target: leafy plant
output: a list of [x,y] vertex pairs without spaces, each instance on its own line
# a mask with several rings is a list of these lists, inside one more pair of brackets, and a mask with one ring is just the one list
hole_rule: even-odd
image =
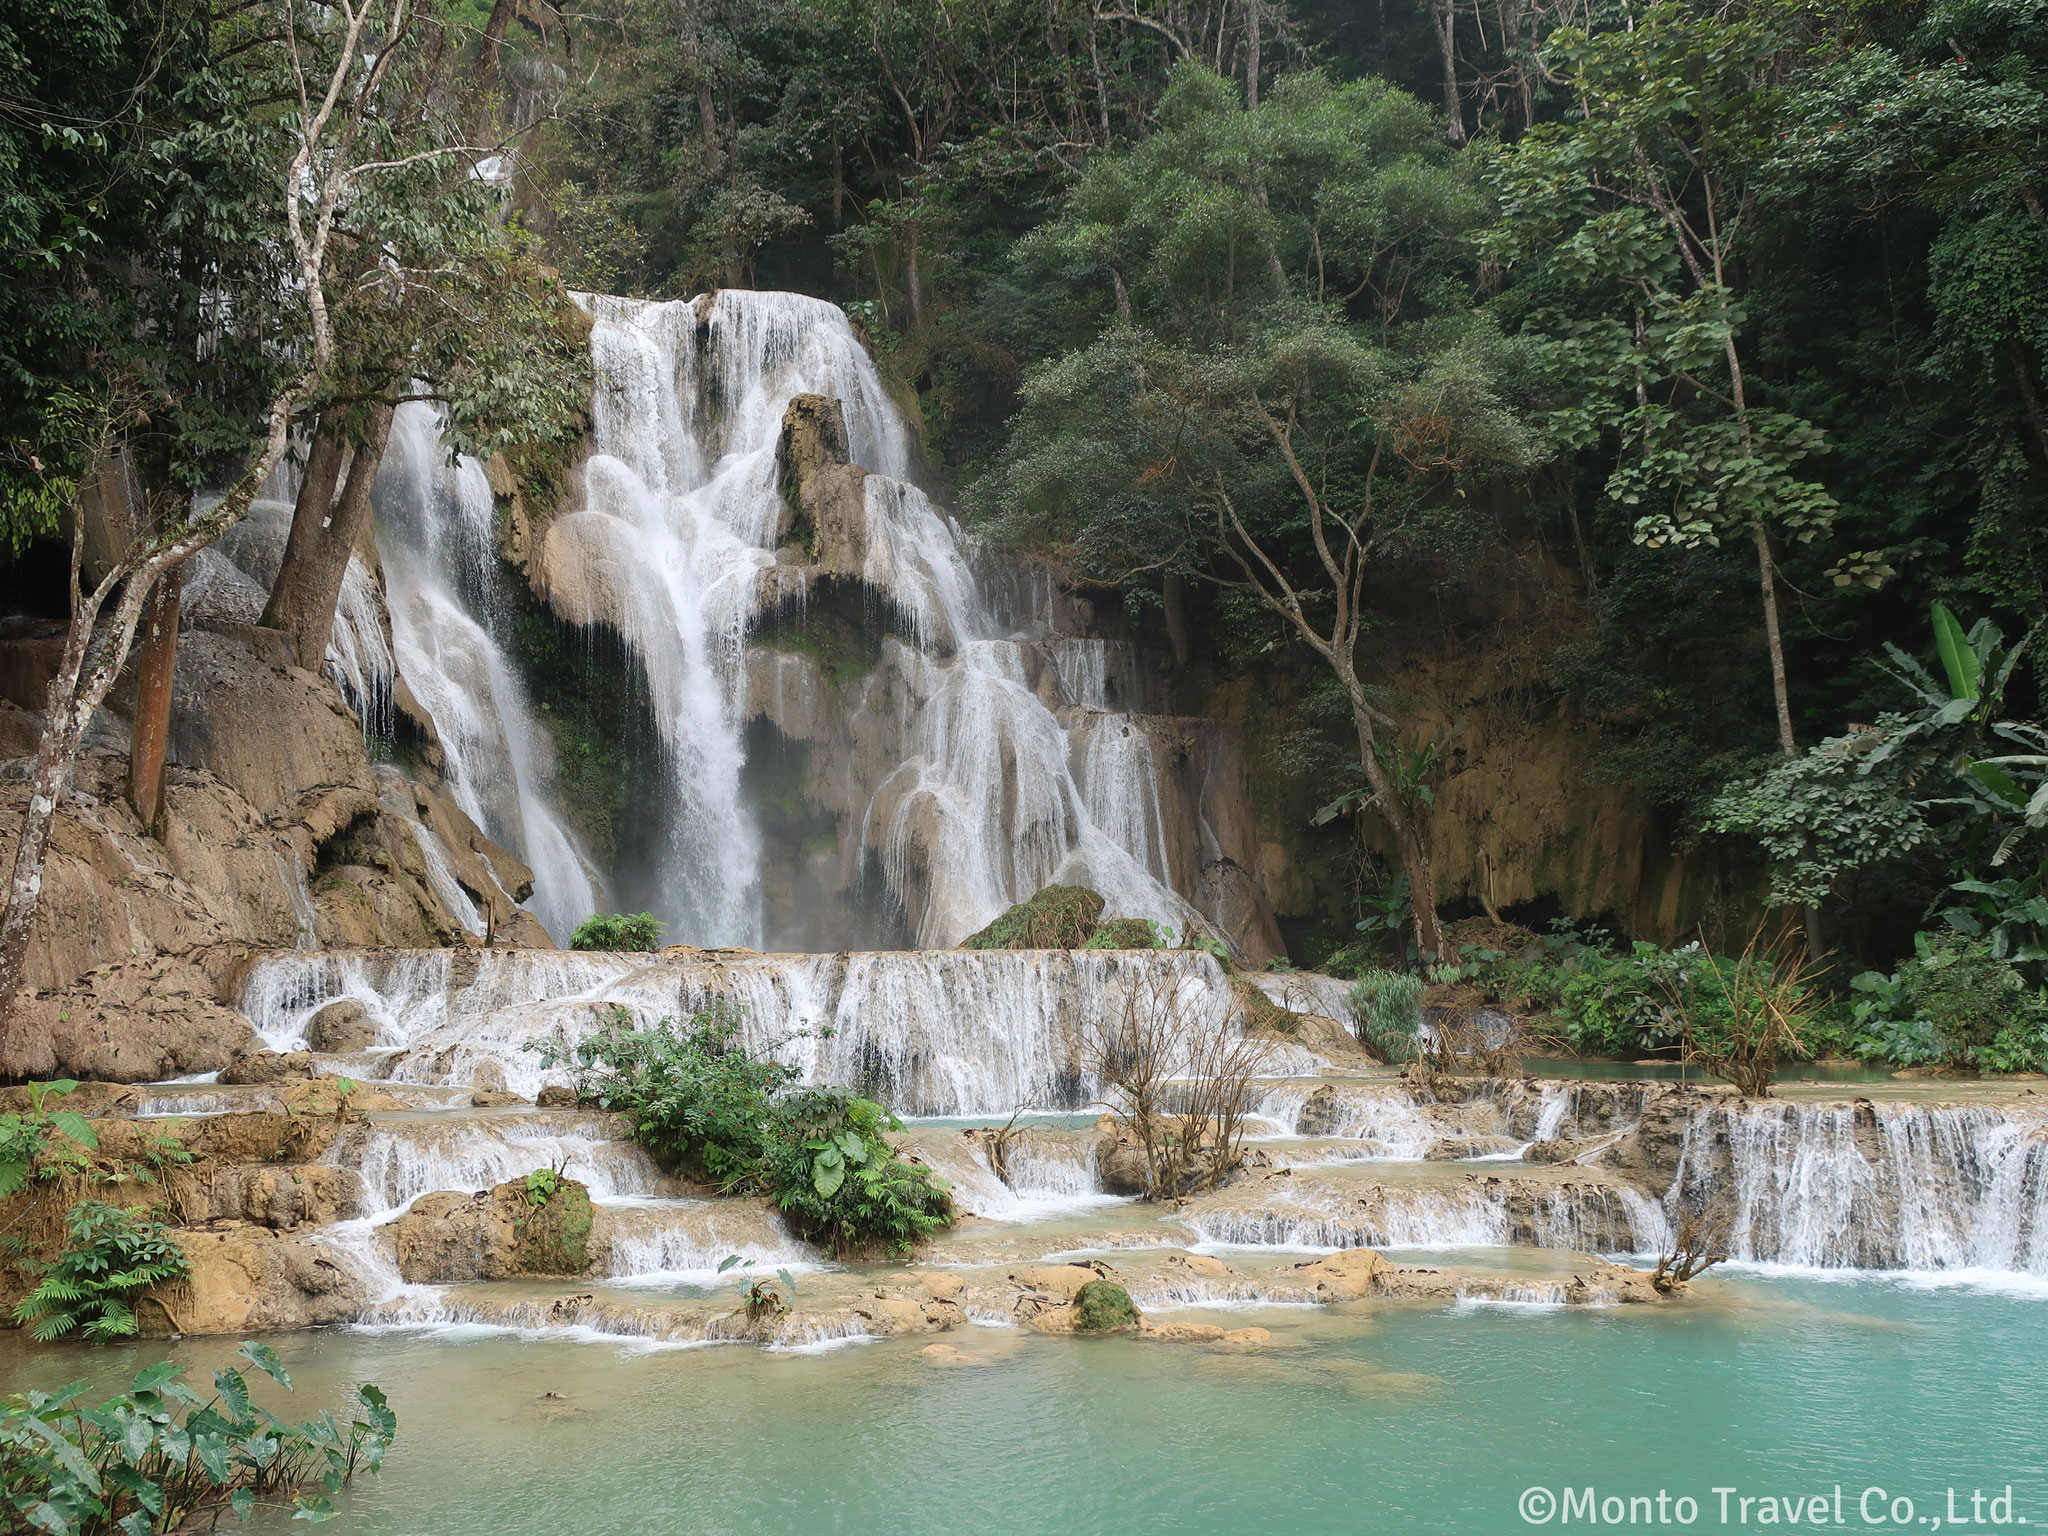
[[1412,1060],[1416,1050],[1416,1039],[1422,1023],[1421,1006],[1426,987],[1422,978],[1412,973],[1376,969],[1364,971],[1347,994],[1354,1021],[1354,1031],[1360,1042],[1391,1064]]
[[547,1204],[561,1188],[563,1183],[563,1170],[551,1167],[532,1170],[526,1177],[524,1184],[524,1197],[529,1206],[538,1207]]
[[1097,929],[1105,903],[1101,894],[1082,886],[1050,883],[1025,901],[1014,905],[981,930],[962,941],[960,948],[974,950],[1079,948],[1087,944]]
[[20,1192],[33,1179],[50,1179],[65,1171],[82,1171],[88,1164],[87,1152],[97,1150],[98,1139],[87,1119],[73,1111],[49,1109],[48,1104],[77,1090],[78,1082],[66,1079],[27,1085],[31,1106],[27,1113],[13,1112],[0,1116],[0,1198]]
[[[750,1321],[758,1322],[764,1319],[784,1315],[792,1308],[797,1286],[788,1268],[778,1268],[772,1277],[764,1276],[750,1280],[742,1276],[738,1285],[739,1293]],[[736,1267],[751,1269],[756,1261],[733,1254],[726,1257],[718,1267],[718,1273],[723,1274]]]
[[[9,1397],[0,1412],[0,1482],[9,1532],[35,1530],[54,1536],[137,1536],[191,1529],[205,1516],[227,1509],[245,1520],[259,1508],[292,1508],[295,1518],[315,1522],[333,1517],[331,1497],[361,1472],[375,1473],[395,1438],[397,1423],[382,1391],[367,1383],[357,1388],[354,1418],[344,1428],[329,1412],[296,1427],[253,1403],[245,1376],[234,1367],[215,1371],[210,1398],[183,1384],[184,1367],[164,1360],[136,1374],[129,1389],[92,1408],[82,1405],[91,1385],[79,1380],[50,1393],[33,1391]],[[245,1341],[240,1356],[289,1392],[291,1379],[270,1347]]]
[[1818,1011],[1819,999],[1803,955],[1779,955],[1754,938],[1732,963],[1701,949],[1703,974],[1712,985],[1699,985],[1700,978],[1677,975],[1666,982],[1671,1009],[1677,1019],[1679,1044],[1686,1062],[1732,1084],[1745,1097],[1767,1097],[1774,1072],[1782,1061],[1805,1056],[1804,1032]]
[[14,1311],[18,1322],[32,1325],[32,1336],[46,1342],[78,1329],[89,1339],[100,1340],[133,1335],[138,1329],[132,1302],[150,1287],[189,1274],[188,1260],[166,1226],[105,1202],[88,1200],[73,1205],[66,1218],[67,1245]]
[[571,949],[585,951],[626,952],[651,952],[659,949],[666,925],[649,913],[633,914],[593,914],[577,926],[571,937]]
[[762,1170],[777,1205],[807,1234],[843,1256],[876,1249],[905,1253],[918,1241],[952,1224],[951,1186],[924,1167],[897,1156],[884,1134],[901,1126],[880,1104],[830,1088],[813,1088],[789,1095],[775,1105],[775,1121]]
[[557,1041],[534,1043],[545,1065],[572,1064],[579,1096],[627,1115],[635,1137],[664,1168],[708,1178],[729,1193],[767,1193],[810,1236],[841,1252],[900,1251],[952,1221],[949,1186],[925,1169],[897,1157],[885,1134],[900,1127],[886,1109],[871,1100],[828,1087],[795,1090],[795,1069],[744,1046],[742,1013],[732,1004],[718,1002],[680,1027],[665,1019],[649,1030],[635,1030],[629,1013],[619,1009],[596,1032],[568,1047]]

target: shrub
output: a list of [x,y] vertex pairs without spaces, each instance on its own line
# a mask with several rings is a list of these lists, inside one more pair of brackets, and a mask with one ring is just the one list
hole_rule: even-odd
[[[90,1384],[80,1380],[51,1393],[32,1391],[10,1397],[0,1409],[0,1496],[4,1496],[8,1531],[35,1529],[56,1536],[99,1536],[119,1530],[132,1536],[196,1528],[210,1511],[215,1522],[224,1506],[245,1520],[261,1505],[317,1521],[333,1515],[330,1496],[362,1472],[376,1472],[396,1435],[396,1419],[380,1389],[366,1383],[357,1389],[355,1418],[344,1428],[327,1415],[294,1427],[251,1402],[247,1381],[236,1368],[213,1373],[214,1395],[206,1398],[183,1383],[184,1367],[167,1361],[153,1364],[134,1377],[130,1388],[92,1409],[81,1406]],[[240,1356],[289,1391],[292,1383],[272,1349],[244,1342]]]
[[1958,934],[1928,935],[1916,935],[1916,955],[1891,976],[1871,971],[1855,977],[1850,987],[1861,995],[1854,1003],[1849,1048],[1864,1059],[1906,1066],[1942,1064],[2001,1072],[2048,1069],[2048,999],[2030,988],[2014,959],[1996,954],[1991,942]]
[[618,1007],[598,1030],[567,1049],[555,1041],[534,1042],[546,1066],[572,1065],[578,1097],[628,1115],[635,1137],[668,1171],[689,1173],[730,1188],[753,1186],[767,1148],[770,1098],[794,1077],[794,1070],[768,1056],[749,1053],[741,1039],[743,1017],[735,1006],[718,1002],[680,1026],[665,1019],[649,1030],[634,1030],[630,1011]]
[[1162,949],[1167,947],[1172,934],[1162,926],[1146,918],[1117,918],[1103,923],[1082,947],[1089,950]]
[[1360,1042],[1390,1064],[1413,1060],[1422,1019],[1421,1008],[1426,986],[1419,975],[1374,968],[1363,971],[1346,996],[1353,1013],[1354,1032]]
[[1087,887],[1055,884],[1044,887],[1025,902],[1014,905],[983,929],[963,941],[960,948],[969,950],[1068,949],[1084,947],[1095,933],[1105,904],[1103,896]]
[[950,1187],[927,1169],[897,1156],[884,1134],[901,1126],[881,1105],[834,1089],[818,1088],[790,1094],[775,1106],[774,1132],[769,1139],[762,1170],[770,1195],[805,1235],[843,1256],[880,1250],[898,1254],[952,1223]]
[[39,1341],[53,1340],[78,1328],[86,1338],[98,1340],[130,1336],[138,1330],[132,1302],[152,1286],[190,1273],[184,1252],[161,1223],[137,1219],[135,1213],[101,1201],[87,1200],[75,1204],[66,1216],[67,1246],[44,1272],[38,1284],[15,1308],[16,1321],[32,1325],[32,1336]]
[[1140,1321],[1139,1313],[1126,1289],[1110,1281],[1098,1279],[1084,1284],[1075,1295],[1076,1332],[1114,1332],[1136,1327]]
[[1732,1084],[1746,1097],[1767,1097],[1774,1072],[1781,1061],[1804,1056],[1803,1030],[1819,1008],[1803,956],[1777,956],[1753,939],[1740,957],[1730,963],[1703,950],[1697,971],[1676,973],[1666,982],[1671,1009],[1678,1019],[1679,1040],[1685,1061]]
[[11,1112],[0,1116],[0,1198],[20,1192],[33,1178],[50,1179],[65,1171],[83,1171],[89,1161],[85,1153],[99,1149],[97,1137],[89,1122],[73,1111],[48,1109],[47,1102],[70,1094],[79,1086],[75,1080],[62,1080],[28,1085],[31,1107],[28,1113]]
[[593,914],[577,926],[571,937],[571,949],[585,951],[626,952],[653,952],[660,947],[665,925],[649,913],[633,914]]
[[797,1089],[794,1069],[744,1047],[738,1008],[721,1002],[679,1027],[667,1019],[648,1030],[634,1030],[628,1013],[620,1008],[598,1031],[568,1048],[557,1042],[536,1042],[545,1065],[573,1063],[579,1096],[627,1115],[635,1137],[664,1168],[708,1178],[728,1193],[763,1193],[774,1199],[806,1236],[843,1255],[876,1250],[900,1252],[952,1221],[950,1189],[926,1169],[897,1157],[884,1135],[901,1127],[883,1106],[834,1088]]

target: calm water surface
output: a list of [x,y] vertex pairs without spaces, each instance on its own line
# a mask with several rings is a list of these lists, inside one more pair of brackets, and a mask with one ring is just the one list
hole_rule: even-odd
[[[1180,1315],[1271,1326],[1280,1347],[1249,1354],[1121,1340],[1050,1340],[979,1328],[948,1336],[974,1363],[938,1368],[917,1354],[925,1340],[879,1342],[808,1355],[769,1355],[741,1347],[637,1352],[615,1343],[472,1333],[322,1333],[274,1340],[299,1382],[286,1406],[303,1415],[339,1400],[354,1380],[382,1383],[401,1417],[401,1439],[385,1471],[351,1496],[342,1530],[413,1536],[621,1536],[631,1533],[824,1532],[985,1533],[1527,1531],[1516,1501],[1526,1487],[1594,1486],[1600,1495],[1694,1496],[1698,1529],[1722,1529],[1715,1487],[1802,1497],[1843,1485],[1847,1528],[1863,1529],[1857,1496],[1872,1483],[1916,1499],[1912,1529],[1943,1509],[1944,1489],[2014,1489],[2014,1521],[2048,1522],[2048,1302],[2036,1297],[1858,1281],[1829,1283],[1737,1277],[1711,1284],[1687,1307],[1598,1310],[1382,1308],[1371,1317],[1299,1310]],[[7,1343],[0,1371],[10,1389],[91,1374],[108,1383],[166,1348],[36,1350]],[[176,1345],[176,1357],[208,1370],[232,1354],[232,1341]]]

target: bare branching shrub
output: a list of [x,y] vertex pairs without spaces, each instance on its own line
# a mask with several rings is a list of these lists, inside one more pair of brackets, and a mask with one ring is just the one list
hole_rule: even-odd
[[1507,1013],[1460,1004],[1432,1007],[1415,1041],[1414,1060],[1410,1075],[1424,1081],[1455,1076],[1501,1076],[1517,1071],[1527,1044],[1520,1022]]
[[1694,1278],[1728,1257],[1734,1218],[1733,1207],[1724,1197],[1687,1202],[1682,1208],[1666,1251],[1660,1256],[1650,1282],[1660,1294],[1673,1295]]
[[1678,1025],[1684,1061],[1734,1086],[1745,1097],[1768,1097],[1774,1072],[1780,1062],[1806,1056],[1802,1035],[1819,1009],[1812,964],[1800,949],[1783,943],[1765,945],[1756,934],[1735,961],[1704,952],[1705,985],[1694,979],[1682,979],[1665,984]]
[[1184,1197],[1212,1189],[1240,1165],[1251,1084],[1266,1064],[1269,1044],[1208,1019],[1199,990],[1170,975],[1146,975],[1124,988],[1084,1026],[1083,1052],[1088,1068],[1105,1089],[1105,1104],[1123,1132],[1129,1134],[1145,1156],[1145,1199]]

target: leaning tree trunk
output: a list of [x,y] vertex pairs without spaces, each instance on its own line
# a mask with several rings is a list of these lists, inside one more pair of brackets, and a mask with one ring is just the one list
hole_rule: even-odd
[[144,624],[144,641],[140,655],[136,704],[130,744],[129,797],[144,833],[156,834],[162,813],[180,617],[183,565],[167,570],[158,580]]
[[342,447],[325,433],[316,441],[298,499],[286,548],[262,621],[263,625],[285,631],[292,639],[300,666],[317,673],[323,664],[347,565],[370,519],[372,489],[392,424],[393,407],[381,403],[370,408],[362,439],[349,461],[345,478],[341,473]]

